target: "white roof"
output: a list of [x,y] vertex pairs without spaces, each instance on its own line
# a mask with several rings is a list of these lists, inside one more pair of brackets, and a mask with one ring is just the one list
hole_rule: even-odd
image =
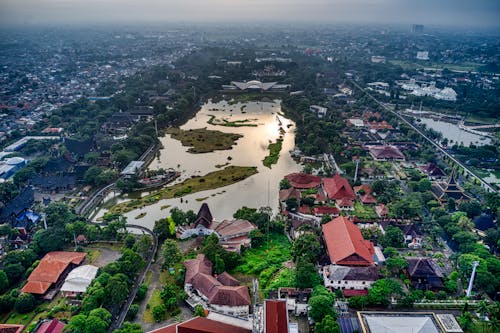
[[437,327],[432,318],[432,315],[426,314],[419,315],[417,314],[406,315],[376,314],[363,314],[363,318],[367,325],[370,333],[441,333],[441,330]]
[[61,286],[61,291],[75,292],[79,292],[81,293],[85,292],[87,288],[95,277],[97,273],[98,267],[90,265],[83,265],[74,269],[68,274],[62,287]]

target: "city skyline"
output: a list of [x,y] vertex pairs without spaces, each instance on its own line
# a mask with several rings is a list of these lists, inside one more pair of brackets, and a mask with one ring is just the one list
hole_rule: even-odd
[[418,1],[378,0],[315,0],[311,1],[293,0],[262,0],[244,1],[210,0],[200,2],[192,0],[178,1],[169,0],[165,1],[153,0],[138,1],[134,0],[92,0],[88,1],[76,0],[67,1],[57,0],[0,0],[0,17],[3,25],[56,24],[81,24],[134,23],[153,22],[157,23],[182,22],[240,22],[244,23],[259,22],[300,23],[372,23],[405,24],[419,23],[431,25],[451,26],[455,25],[491,28],[499,28],[500,2],[492,0],[466,1],[462,0],[458,1],[446,0],[437,2],[428,0]]

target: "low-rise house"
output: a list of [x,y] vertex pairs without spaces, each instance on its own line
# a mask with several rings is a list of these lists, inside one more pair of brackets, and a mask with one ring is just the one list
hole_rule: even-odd
[[441,180],[447,177],[445,173],[440,167],[433,163],[429,163],[422,171],[432,180]]
[[376,213],[379,217],[383,218],[387,217],[388,213],[388,208],[383,204],[381,203],[377,205],[376,204],[375,209],[374,207]]
[[439,290],[443,288],[443,272],[434,259],[430,258],[422,257],[406,257],[407,263],[408,261],[407,275],[411,282],[413,287],[417,289],[426,290]]
[[370,146],[369,149],[370,154],[373,159],[377,161],[402,161],[406,160],[404,155],[397,147],[389,145],[385,145],[383,146]]
[[293,173],[286,176],[285,177],[290,183],[293,188],[301,190],[304,189],[313,189],[318,188],[321,184],[321,177],[312,175],[311,174],[301,173]]
[[237,316],[248,316],[251,303],[247,286],[239,286],[239,281],[234,278],[225,272],[216,277],[212,276],[212,264],[203,254],[199,254],[196,259],[187,260],[183,263],[186,268],[185,283],[185,290],[188,296],[192,298],[192,305],[197,302],[201,303],[204,308],[225,314]]
[[43,322],[35,332],[36,333],[63,333],[64,329],[66,325],[58,320],[56,319],[51,319],[53,320],[48,320]]
[[24,325],[10,324],[0,324],[0,333],[21,333],[24,329]]
[[323,267],[322,275],[325,287],[337,290],[368,290],[371,286],[379,277],[378,269],[376,266],[354,267],[335,265],[328,265]]
[[324,178],[323,183],[324,188],[326,193],[329,200],[340,200],[344,199],[353,200],[357,197],[356,196],[351,186],[347,180],[338,174],[333,177],[329,178]]
[[264,314],[263,333],[287,333],[298,332],[297,324],[289,322],[288,313],[286,303],[286,301],[282,300],[265,300],[264,305]]
[[400,227],[403,233],[404,237],[405,244],[410,248],[414,249],[418,249],[422,247],[423,243],[423,237],[416,226],[413,224],[409,224],[404,226]]
[[52,299],[61,285],[65,278],[72,269],[82,263],[87,253],[77,252],[69,252],[57,251],[47,253],[40,261],[37,267],[32,272],[28,278],[26,283],[21,290],[21,292],[30,293],[45,299]]
[[319,118],[322,118],[326,116],[328,109],[325,107],[320,106],[316,105],[311,105],[310,108],[309,108],[312,113],[317,114],[315,115]]
[[278,300],[286,300],[287,310],[292,312],[296,316],[307,315],[308,309],[309,307],[308,302],[312,292],[311,288],[302,289],[292,288],[279,288],[276,296]]
[[450,178],[446,181],[435,181],[431,186],[431,191],[437,200],[441,203],[445,203],[451,198],[457,201],[466,201],[471,199],[460,186],[456,178],[455,168],[451,173]]
[[374,265],[373,255],[375,254],[374,246],[371,242],[364,239],[358,227],[352,223],[349,219],[343,216],[339,216],[331,221],[322,225],[323,235],[330,261],[331,264],[349,266],[369,266]]
[[208,205],[203,203],[199,211],[196,219],[193,225],[187,227],[181,226],[177,228],[178,236],[181,239],[185,239],[194,236],[207,236],[214,233],[219,238],[221,246],[228,251],[235,252],[239,252],[242,247],[250,247],[251,245],[250,233],[257,228],[255,225],[248,221],[239,219],[235,220],[225,220],[221,222],[214,221]]

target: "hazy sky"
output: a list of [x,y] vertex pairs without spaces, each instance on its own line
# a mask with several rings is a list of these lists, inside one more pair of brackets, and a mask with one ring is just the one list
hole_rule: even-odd
[[233,22],[237,21],[252,22],[258,21],[273,22],[301,22],[324,23],[350,22],[389,23],[415,23],[447,25],[458,25],[492,27],[500,27],[500,0],[0,0],[0,22],[4,24],[78,23],[155,22],[199,21],[204,22]]

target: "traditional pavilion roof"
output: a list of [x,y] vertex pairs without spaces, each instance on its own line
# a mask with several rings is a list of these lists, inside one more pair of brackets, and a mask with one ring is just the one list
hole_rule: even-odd
[[448,180],[445,182],[441,182],[435,181],[431,186],[431,190],[434,195],[439,201],[443,201],[449,198],[452,198],[456,200],[469,200],[470,198],[460,186],[456,178],[456,171],[457,170],[453,169]]
[[203,203],[197,215],[196,222],[195,220],[195,225],[201,224],[202,225],[207,228],[209,227],[213,220],[213,218],[209,208],[207,204]]

